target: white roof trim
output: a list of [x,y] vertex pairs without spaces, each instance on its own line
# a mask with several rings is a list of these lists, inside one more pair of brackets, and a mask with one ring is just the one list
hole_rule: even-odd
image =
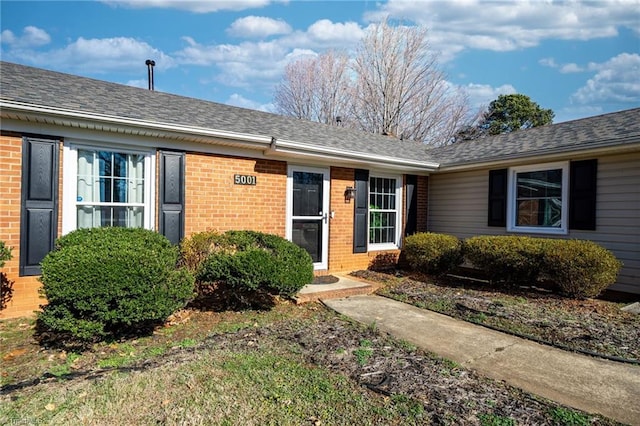
[[0,99],[0,109],[25,113],[38,114],[69,119],[74,119],[80,121],[88,121],[97,123],[117,125],[164,132],[198,136],[228,139],[268,145],[272,140],[271,136],[247,134],[193,126],[188,126],[158,122],[114,116],[90,113],[46,106],[41,106]]
[[278,139],[272,148],[276,152],[305,154],[315,156],[319,156],[339,158],[347,158],[361,162],[376,163],[400,166],[405,166],[423,169],[426,171],[432,171],[438,169],[439,164],[434,162],[428,162],[406,159],[396,158],[374,154],[361,153],[357,152],[327,147],[299,143],[291,141],[286,141]]
[[52,120],[66,120],[58,125],[72,126],[87,125],[93,124],[108,125],[121,128],[135,129],[139,131],[155,131],[171,138],[178,134],[184,138],[202,142],[202,138],[213,138],[231,140],[250,148],[256,149],[256,145],[263,148],[269,148],[264,153],[281,154],[287,156],[294,155],[299,157],[322,158],[332,158],[337,160],[380,165],[394,168],[405,167],[412,170],[433,171],[439,167],[438,163],[411,160],[358,152],[277,139],[271,136],[240,133],[194,126],[188,126],[92,113],[60,108],[23,103],[4,99],[0,99],[0,111],[26,115],[36,118],[40,117],[48,122]]

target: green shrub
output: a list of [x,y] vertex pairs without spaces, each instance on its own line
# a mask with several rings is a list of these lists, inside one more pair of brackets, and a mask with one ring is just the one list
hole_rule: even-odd
[[0,268],[4,267],[5,262],[11,259],[12,257],[11,252],[11,248],[6,246],[4,242],[0,240]]
[[164,237],[150,230],[110,227],[78,230],[60,238],[56,243],[56,249],[48,254],[42,262],[42,292],[49,302],[37,316],[40,329],[71,337],[76,340],[87,342],[118,336],[148,331],[152,326],[161,322],[178,309],[184,306],[193,296],[194,278],[187,270],[177,268],[178,250]]
[[404,250],[407,261],[412,268],[421,272],[433,274],[444,274],[452,270],[461,264],[463,260],[462,251],[462,245],[460,241],[457,237],[451,235],[431,233],[419,233],[406,237],[404,241]]
[[273,294],[288,296],[294,295],[305,285],[313,281],[313,263],[309,254],[303,249],[291,242],[279,236],[252,231],[228,231],[223,235],[216,250],[212,251],[199,269],[197,276],[198,281],[207,282],[219,282],[241,291],[248,290],[252,291],[263,290]]
[[463,252],[466,259],[476,267],[484,271],[492,282],[503,282],[509,285],[531,285],[536,282],[543,264],[544,239],[521,236],[477,236],[465,240],[463,244]]
[[189,238],[183,239],[180,243],[180,265],[184,266],[193,273],[197,274],[205,259],[212,253],[222,249],[228,246],[225,242],[226,240],[223,234],[213,231],[205,231],[191,235]]
[[547,277],[556,284],[559,290],[563,295],[580,298],[597,296],[605,289],[616,281],[617,275],[622,265],[611,252],[591,241],[579,240],[554,240],[546,245],[544,257],[544,272]]

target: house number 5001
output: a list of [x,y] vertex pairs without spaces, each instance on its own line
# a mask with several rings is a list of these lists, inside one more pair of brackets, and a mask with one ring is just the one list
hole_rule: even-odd
[[257,181],[256,176],[248,175],[241,175],[237,174],[235,175],[234,176],[234,184],[239,185],[256,185]]

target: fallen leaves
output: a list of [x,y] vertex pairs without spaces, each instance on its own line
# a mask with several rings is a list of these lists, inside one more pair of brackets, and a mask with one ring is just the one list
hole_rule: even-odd
[[6,362],[13,361],[14,359],[19,357],[27,353],[29,351],[25,348],[18,348],[11,351],[2,357],[2,360]]

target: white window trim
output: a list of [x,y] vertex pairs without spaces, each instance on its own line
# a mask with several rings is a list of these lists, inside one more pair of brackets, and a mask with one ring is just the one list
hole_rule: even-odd
[[144,204],[145,210],[144,217],[145,229],[155,230],[155,186],[156,150],[143,150],[115,144],[66,140],[63,149],[63,165],[62,230],[62,234],[64,235],[77,229],[77,214],[76,210],[77,204],[77,154],[79,149],[96,150],[106,150],[132,154],[145,155],[145,189]]
[[[569,170],[569,162],[557,162],[553,163],[548,163],[514,167],[509,168],[507,211],[507,231],[511,232],[539,234],[560,235],[566,235],[568,232],[568,226]],[[516,179],[517,173],[549,170],[551,169],[562,169],[562,209],[561,218],[562,226],[559,228],[553,228],[518,226],[516,224],[516,208],[517,190]]]
[[[370,208],[367,209],[367,231],[368,251],[372,251],[395,250],[400,248],[402,243],[401,239],[402,233],[401,234],[403,211],[403,201],[402,197],[403,175],[395,175],[379,173],[370,170],[369,179],[376,178],[395,179],[396,183],[396,205],[395,209],[396,213],[396,221],[395,228],[396,232],[395,239],[396,243],[373,243],[369,242],[370,222]],[[369,192],[367,195],[367,202],[369,206],[370,194],[370,183],[368,184]]]

